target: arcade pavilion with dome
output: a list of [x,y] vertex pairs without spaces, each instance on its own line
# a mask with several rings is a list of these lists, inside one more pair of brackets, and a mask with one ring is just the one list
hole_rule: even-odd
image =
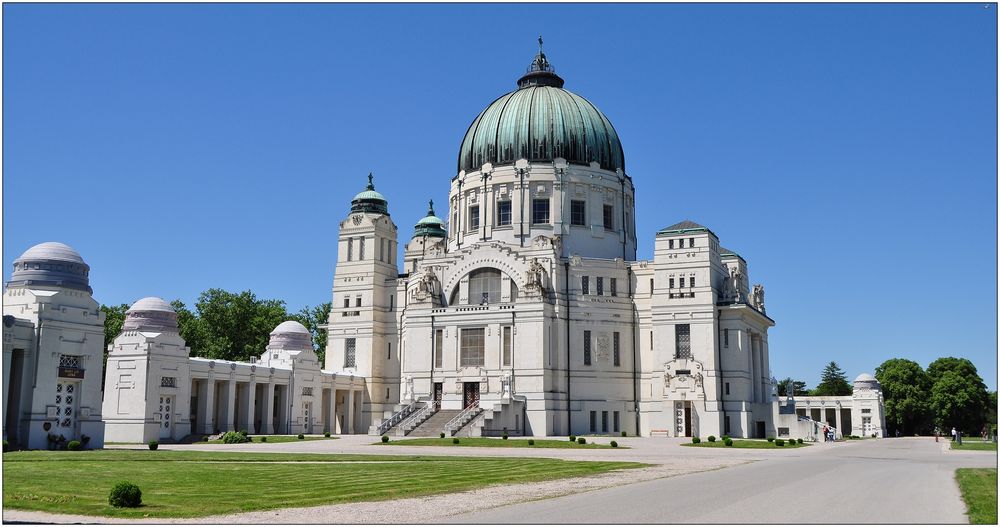
[[[305,329],[293,321],[280,324],[255,363],[203,360],[180,339],[174,310],[159,298],[136,301],[108,355],[103,394],[99,375],[83,375],[101,367],[104,317],[91,297],[83,259],[63,244],[41,244],[18,259],[4,298],[4,408],[7,436],[32,445],[53,430],[71,438],[83,433],[113,441],[178,439],[187,434],[246,429],[252,433],[372,433],[399,436],[562,435],[579,434],[763,437],[772,436],[813,437],[821,426],[833,426],[840,435],[885,434],[881,392],[875,380],[860,376],[853,397],[778,399],[769,366],[768,330],[775,324],[765,310],[763,285],[751,285],[747,260],[723,246],[712,229],[691,221],[671,222],[655,234],[653,259],[637,260],[634,178],[626,171],[624,149],[610,120],[593,103],[567,89],[541,49],[513,90],[497,98],[472,120],[461,142],[447,203],[440,218],[433,202],[402,247],[402,269],[398,268],[399,238],[387,197],[377,190],[372,175],[338,226],[338,247],[325,364],[319,364]],[[55,402],[61,387],[86,394],[71,406]],[[80,378],[64,377],[64,361],[81,369]]]

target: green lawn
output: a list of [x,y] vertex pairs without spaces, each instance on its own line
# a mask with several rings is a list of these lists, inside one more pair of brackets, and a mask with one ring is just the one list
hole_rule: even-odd
[[997,510],[997,468],[963,468],[956,470],[956,478],[962,493],[963,499],[967,506],[970,524],[991,524],[996,525],[998,521]]
[[[534,445],[529,445],[527,439],[512,439],[504,440],[500,438],[460,438],[460,444],[454,444],[452,438],[426,438],[404,439],[396,440],[392,439],[385,445],[424,446],[484,447],[517,448],[583,448],[600,449],[615,448],[606,443],[594,443],[590,440],[585,444],[580,444],[576,442],[571,442],[567,439],[563,440],[543,439],[534,439]],[[628,448],[619,446],[618,448]]]
[[[251,435],[250,437],[252,443],[262,443],[261,439],[266,436],[267,440],[266,443],[276,443],[291,442],[306,441],[321,440],[340,439],[337,437],[327,437],[311,435],[305,435],[303,439],[298,439],[297,435],[255,436]],[[208,444],[224,444],[220,438],[216,440],[204,441],[199,443]]]
[[[553,459],[504,457],[498,458],[364,455],[295,454],[132,450],[97,450],[93,451],[31,451],[3,453],[3,507],[65,513],[139,518],[190,517],[277,508],[391,499],[469,490],[493,484],[529,482],[595,474],[612,470],[644,467],[642,463],[565,461]],[[142,490],[143,507],[135,509],[113,509],[106,501],[112,485],[121,480],[134,481]]]
[[992,451],[997,451],[997,444],[992,442],[970,441],[963,439],[963,443],[960,445],[955,442],[951,442],[951,449],[956,450],[969,450]]
[[733,443],[731,447],[726,447],[722,440],[718,440],[711,442],[704,440],[697,444],[691,443],[685,443],[680,446],[719,448],[745,448],[768,449],[780,449],[799,448],[808,446],[808,443],[799,444],[786,441],[784,446],[780,447],[773,442],[769,442],[765,440],[757,440],[733,439]]

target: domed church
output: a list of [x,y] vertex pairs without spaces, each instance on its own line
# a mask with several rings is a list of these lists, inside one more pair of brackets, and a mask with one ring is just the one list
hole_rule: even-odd
[[767,331],[774,323],[765,313],[762,285],[750,286],[746,260],[721,246],[713,230],[688,220],[674,223],[657,232],[653,260],[636,261],[635,188],[626,168],[624,150],[611,120],[587,99],[570,91],[540,48],[514,89],[496,99],[472,120],[460,145],[444,220],[431,207],[403,248],[404,269],[397,270],[397,230],[389,211],[389,202],[370,181],[339,226],[339,244],[325,369],[355,372],[366,379],[365,419],[374,432],[402,435],[524,435],[613,434],[686,436],[710,434],[755,437],[774,435],[772,389],[768,363]]
[[765,312],[763,285],[751,285],[746,259],[724,247],[712,229],[685,219],[657,231],[652,260],[636,260],[635,189],[625,166],[624,149],[610,120],[593,103],[569,90],[543,52],[541,47],[514,89],[493,101],[472,120],[459,147],[456,174],[451,178],[447,208],[439,216],[432,201],[403,246],[403,269],[398,269],[398,229],[390,215],[389,199],[376,188],[372,174],[340,223],[325,364],[319,364],[307,329],[292,320],[276,326],[267,347],[250,363],[199,358],[180,335],[174,308],[157,297],[142,298],[132,305],[102,367],[104,317],[89,285],[89,267],[75,250],[54,241],[36,245],[19,257],[3,294],[3,436],[14,446],[57,449],[73,438],[94,449],[109,441],[144,442],[243,429],[253,434],[368,433],[402,436],[457,436],[626,434],[648,436],[816,437],[833,428],[835,435],[885,435],[881,386],[867,374],[856,379],[853,396],[776,398],[769,366],[768,331],[775,323]]

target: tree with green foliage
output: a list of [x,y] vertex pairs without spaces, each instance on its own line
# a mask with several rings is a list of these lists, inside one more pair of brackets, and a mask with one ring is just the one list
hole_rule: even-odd
[[[131,307],[127,304],[122,304],[115,306],[110,306],[101,304],[100,309],[105,315],[104,330],[104,343],[102,363],[102,372],[105,371],[108,354],[108,349],[115,339],[121,332],[125,317],[126,311]],[[104,377],[102,374],[102,392],[104,388]]]
[[195,305],[199,321],[194,328],[196,340],[201,340],[199,355],[222,360],[246,361],[263,353],[269,341],[269,334],[277,325],[289,319],[284,302],[280,300],[259,299],[250,291],[235,293],[213,288],[201,293]]
[[808,395],[809,392],[804,381],[793,380],[789,377],[777,382],[777,392],[779,396],[788,396],[788,387],[792,386],[792,396]]
[[930,378],[918,363],[907,359],[895,358],[887,360],[875,369],[875,376],[882,388],[887,428],[891,431],[899,430],[902,435],[909,435],[926,431],[930,424],[930,411],[929,400],[931,385]]
[[989,394],[974,365],[966,358],[944,357],[936,360],[928,366],[927,371],[931,384],[929,404],[934,424],[943,430],[953,427],[967,434],[979,435],[987,419],[987,407],[989,403]]
[[852,387],[848,381],[844,372],[833,360],[824,368],[820,383],[811,395],[824,396],[838,396],[851,395],[852,391]]

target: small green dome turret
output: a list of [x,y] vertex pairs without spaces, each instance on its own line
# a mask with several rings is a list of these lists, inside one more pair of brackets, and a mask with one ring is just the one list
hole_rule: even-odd
[[379,213],[388,216],[388,205],[387,201],[383,195],[375,190],[373,182],[373,175],[369,172],[368,179],[369,181],[365,191],[358,193],[351,202],[351,213],[362,212]]
[[430,200],[427,216],[418,221],[415,227],[413,238],[424,236],[445,238],[448,234],[444,228],[444,221],[440,218],[436,216],[433,207],[433,200]]

